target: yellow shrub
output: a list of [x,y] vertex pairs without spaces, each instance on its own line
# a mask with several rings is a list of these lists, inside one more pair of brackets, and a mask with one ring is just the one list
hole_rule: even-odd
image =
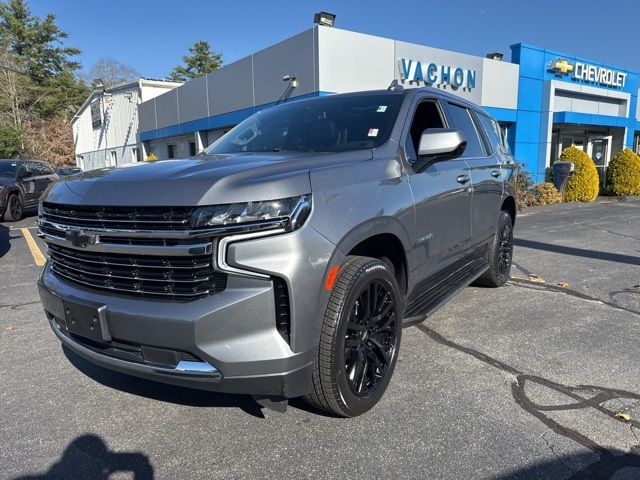
[[145,161],[150,162],[157,161],[158,159],[158,157],[153,153],[152,153],[148,155]]
[[567,181],[564,191],[564,201],[570,201],[591,202],[598,196],[599,190],[599,176],[595,165],[591,158],[583,151],[575,146],[572,146],[565,149],[558,160],[574,162],[575,170]]
[[629,149],[625,148],[616,155],[610,163],[607,172],[607,181],[609,190],[616,195],[640,195],[640,156]]
[[544,205],[562,203],[562,197],[560,193],[554,185],[550,182],[546,182],[536,185],[533,189],[534,205]]

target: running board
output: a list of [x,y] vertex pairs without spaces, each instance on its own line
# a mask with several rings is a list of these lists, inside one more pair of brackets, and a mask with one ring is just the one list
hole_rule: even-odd
[[439,282],[429,288],[426,285],[424,291],[416,294],[411,303],[405,310],[402,324],[403,328],[419,323],[423,321],[434,313],[442,306],[458,293],[469,285],[489,269],[489,263],[484,259],[476,259],[450,274]]

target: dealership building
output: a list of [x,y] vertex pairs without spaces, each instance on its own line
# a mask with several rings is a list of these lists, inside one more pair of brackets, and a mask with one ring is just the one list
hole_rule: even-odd
[[160,159],[184,157],[198,153],[239,122],[262,108],[295,99],[366,90],[387,88],[395,79],[406,87],[431,86],[460,96],[482,106],[501,123],[516,159],[524,163],[536,181],[543,181],[546,170],[564,148],[573,144],[587,152],[598,166],[605,167],[613,156],[625,146],[640,152],[640,108],[638,101],[640,72],[522,43],[511,46],[511,62],[495,54],[481,57],[328,27],[317,26],[144,102],[139,105],[139,146],[145,157],[152,153]]

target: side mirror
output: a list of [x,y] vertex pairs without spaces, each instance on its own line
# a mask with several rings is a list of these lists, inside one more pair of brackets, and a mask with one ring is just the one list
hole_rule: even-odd
[[28,171],[24,169],[20,169],[18,173],[18,178],[23,179],[21,178],[26,178],[29,176],[29,172]]
[[466,147],[467,141],[462,131],[453,129],[437,128],[432,128],[424,131],[420,138],[418,153],[418,158],[427,157],[431,159],[440,159],[453,158],[461,155]]

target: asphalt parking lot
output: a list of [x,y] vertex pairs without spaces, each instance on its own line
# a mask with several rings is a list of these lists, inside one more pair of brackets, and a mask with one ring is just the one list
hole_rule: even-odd
[[404,330],[399,362],[390,387],[378,407],[360,418],[338,419],[321,415],[295,400],[285,414],[260,409],[248,397],[215,394],[156,384],[103,370],[62,349],[47,325],[39,302],[35,283],[40,268],[27,239],[29,231],[40,251],[44,248],[35,235],[33,214],[18,224],[0,225],[0,478],[161,478],[308,478],[539,479],[640,479],[640,199],[526,209],[517,221],[513,278],[505,288],[495,290],[470,287],[421,325]]

